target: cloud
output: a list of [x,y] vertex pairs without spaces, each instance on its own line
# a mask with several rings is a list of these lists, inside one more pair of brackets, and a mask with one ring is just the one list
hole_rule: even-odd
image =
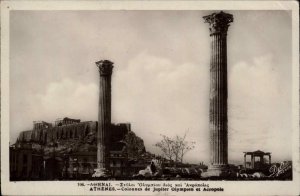
[[[282,159],[291,158],[291,137],[292,133],[291,126],[291,109],[287,101],[291,98],[291,94],[287,93],[281,93],[289,86],[282,86],[282,81],[279,72],[273,57],[271,54],[265,54],[250,61],[246,61],[238,63],[232,67],[229,77],[229,139],[230,137],[229,150],[232,159],[241,159],[243,151],[251,151],[258,150],[269,151],[273,153],[273,157]],[[281,142],[283,141],[290,141],[288,142]]]
[[[40,98],[41,108],[45,109],[46,117],[54,119],[54,118],[67,116],[77,118],[90,119],[94,119],[97,115],[98,85],[91,83],[85,85],[79,82],[67,78],[59,82],[51,83],[48,85],[46,93],[41,95],[36,95]],[[56,116],[59,114],[64,116]]]
[[190,63],[178,64],[169,59],[155,56],[145,52],[141,52],[128,63],[127,69],[118,71],[116,67],[113,83],[117,88],[113,88],[113,109],[115,110],[114,121],[125,121],[132,122],[134,131],[144,139],[147,149],[158,153],[158,150],[152,146],[161,139],[160,134],[164,134],[170,136],[183,135],[185,131],[189,130],[188,139],[196,142],[196,147],[188,158],[192,158],[194,154],[200,154],[196,161],[207,159],[204,152],[208,148],[206,140],[208,136],[208,113],[209,67]]
[[38,120],[42,120],[52,122],[56,119],[68,116],[72,118],[80,118],[84,120],[97,120],[97,113],[98,87],[95,83],[83,84],[73,80],[69,78],[66,78],[61,81],[50,83],[46,86],[44,93],[33,94],[24,98],[26,99],[20,99],[21,101],[14,105],[11,105],[11,111],[15,115],[11,117],[15,120],[11,122],[11,126],[13,137],[14,142],[18,133],[23,130],[32,128],[32,121]]

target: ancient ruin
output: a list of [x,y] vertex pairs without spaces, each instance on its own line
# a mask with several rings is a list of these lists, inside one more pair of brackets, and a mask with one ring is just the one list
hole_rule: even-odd
[[[256,169],[256,168],[260,169],[266,165],[271,165],[271,153],[269,152],[265,152],[258,150],[257,151],[251,152],[244,152],[244,168],[246,169],[250,168],[251,169]],[[267,164],[264,158],[266,156],[268,157],[268,161]],[[250,162],[247,162],[247,156],[250,156]],[[259,161],[257,161],[257,158],[259,158]]]
[[206,23],[209,23],[210,27],[209,26],[211,41],[211,49],[210,72],[210,114],[209,118],[210,126],[211,147],[210,158],[210,166],[206,175],[211,176],[222,176],[226,175],[228,168],[228,145],[227,120],[228,122],[227,113],[227,44],[226,40],[229,23],[233,22],[233,15],[225,13],[221,11],[221,12],[211,14],[203,17]]
[[100,80],[99,93],[98,121],[97,144],[97,168],[93,177],[104,177],[109,176],[108,172],[109,164],[108,158],[109,152],[109,133],[111,122],[111,78],[113,66],[113,63],[107,60],[97,61],[96,64],[99,69]]

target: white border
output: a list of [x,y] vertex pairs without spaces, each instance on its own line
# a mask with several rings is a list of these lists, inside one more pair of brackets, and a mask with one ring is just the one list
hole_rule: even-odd
[[[293,43],[292,47],[293,63],[293,88],[293,95],[292,99],[293,111],[293,165],[294,169],[293,176],[293,181],[200,181],[203,182],[208,182],[211,186],[224,188],[225,192],[169,192],[170,195],[197,195],[202,194],[209,195],[213,194],[236,195],[251,195],[255,194],[264,195],[299,195],[299,175],[300,171],[299,164],[299,85],[299,4],[295,1],[198,1],[100,1],[2,1],[1,4],[1,156],[1,189],[3,195],[39,195],[43,194],[52,195],[80,195],[87,194],[92,195],[107,194],[117,195],[124,194],[124,192],[91,192],[86,188],[78,187],[76,182],[70,181],[66,182],[62,181],[32,182],[9,182],[9,159],[8,155],[9,149],[9,12],[13,10],[292,10],[292,22],[293,30],[292,37]],[[152,192],[127,192],[128,195],[146,195],[153,194]],[[129,181],[133,183],[138,181]],[[162,181],[156,181],[158,184]]]

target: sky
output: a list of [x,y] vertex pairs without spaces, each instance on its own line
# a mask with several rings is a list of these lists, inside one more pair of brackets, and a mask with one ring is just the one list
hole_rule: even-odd
[[[184,161],[198,163],[202,161],[209,163],[209,87],[210,41],[208,24],[204,23],[203,16],[213,13],[213,11],[10,11],[10,143],[14,143],[19,133],[24,130],[31,130],[33,121],[38,120],[53,122],[58,118],[67,117],[96,121],[98,113],[99,75],[95,62],[106,58],[115,63],[112,78],[112,123],[130,122],[134,132],[143,139],[147,150],[158,155],[160,150],[153,145],[161,139],[161,134],[173,137],[187,132],[187,140],[196,142],[194,149],[186,154]],[[227,39],[228,69],[228,109],[229,163],[243,163],[243,152],[260,150],[272,153],[272,160],[279,161],[292,159],[292,108],[291,104],[292,80],[292,54],[291,50],[292,38],[291,13],[287,11],[226,11],[233,14],[234,21],[229,27]]]

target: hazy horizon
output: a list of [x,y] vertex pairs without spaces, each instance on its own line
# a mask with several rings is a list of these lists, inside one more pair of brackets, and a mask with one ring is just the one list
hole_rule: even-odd
[[[134,132],[143,139],[147,150],[158,155],[159,151],[154,145],[161,138],[160,134],[171,136],[182,135],[188,130],[187,140],[196,142],[196,148],[186,155],[185,161],[197,163],[201,161],[209,163],[209,82],[210,40],[208,26],[202,18],[214,11],[10,11],[10,142],[14,144],[19,132],[32,129],[32,121],[41,120],[52,122],[57,118],[67,117],[79,119],[97,121],[98,109],[99,75],[95,62],[104,59],[111,60],[114,64],[112,79],[112,123],[130,122]],[[292,113],[291,99],[292,85],[292,37],[291,12],[285,11],[225,11],[234,15],[234,21],[229,27],[227,40],[228,56],[228,111],[229,163],[243,162],[243,152],[260,150],[272,153],[272,161],[292,159]]]

